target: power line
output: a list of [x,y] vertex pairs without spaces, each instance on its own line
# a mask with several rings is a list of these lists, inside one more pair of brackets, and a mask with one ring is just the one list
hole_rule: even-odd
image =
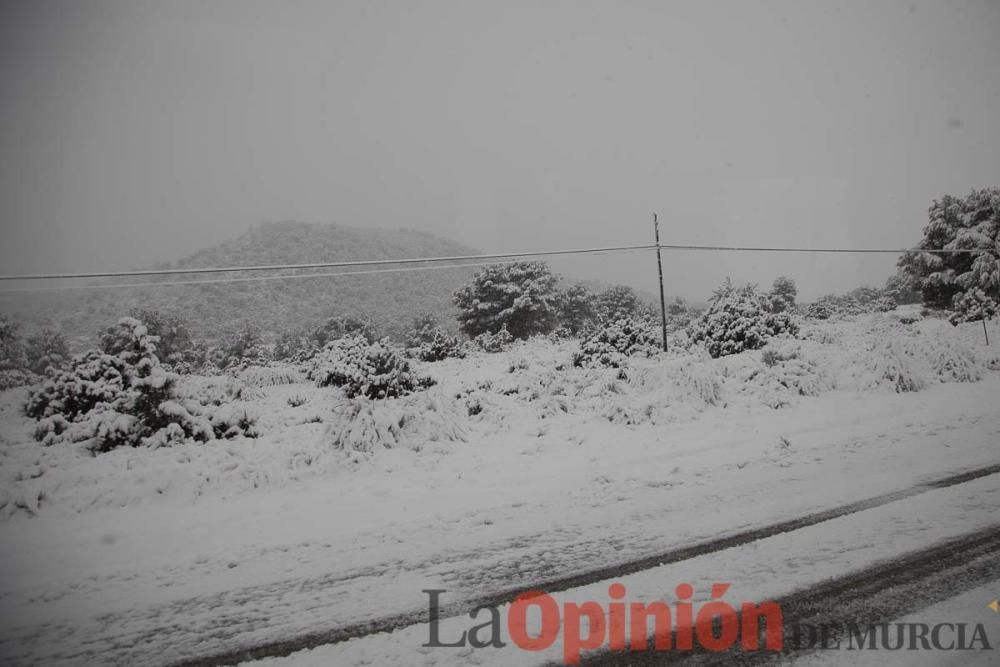
[[655,245],[636,245],[589,248],[468,255],[374,260],[357,260],[330,262],[295,264],[217,267],[198,268],[72,273],[0,275],[0,280],[8,281],[21,280],[77,279],[188,274],[204,274],[249,271],[291,270],[408,264],[450,261],[471,261],[528,257],[642,250],[653,249]]
[[429,263],[451,261],[493,260],[532,257],[653,250],[658,247],[663,250],[701,251],[766,252],[823,253],[913,254],[918,253],[941,254],[968,254],[990,252],[986,249],[857,248],[770,247],[673,244],[640,245],[534,251],[454,256],[370,260],[359,260],[313,263],[171,269],[38,274],[0,275],[0,281],[110,278],[134,276],[148,276],[190,274],[205,274],[256,271],[292,270]]
[[[67,290],[108,289],[181,286],[190,285],[216,285],[236,283],[291,279],[318,278],[380,274],[478,267],[518,263],[517,259],[496,261],[426,266],[406,267],[351,271],[235,277],[226,277],[211,279],[159,282],[152,281],[133,283],[110,283],[16,287],[10,288],[0,288],[0,294],[31,292],[45,292]],[[630,249],[616,249],[612,252],[636,252]],[[598,256],[609,253],[594,250],[593,255]]]
[[890,248],[824,248],[790,247],[730,246],[661,244],[660,249],[706,251],[770,252],[813,253],[857,253],[880,254],[918,254],[922,253],[937,254],[972,254],[991,251],[987,248],[965,249],[933,249],[911,248],[898,249]]
[[108,289],[183,286],[188,285],[217,285],[234,283],[268,281],[273,280],[317,278],[410,272],[426,270],[454,269],[516,263],[516,259],[506,261],[441,265],[421,267],[408,267],[351,271],[298,274],[287,274],[239,277],[228,277],[215,279],[157,282],[87,284],[44,286],[30,286],[0,289],[0,294],[28,292],[57,291],[71,289]]

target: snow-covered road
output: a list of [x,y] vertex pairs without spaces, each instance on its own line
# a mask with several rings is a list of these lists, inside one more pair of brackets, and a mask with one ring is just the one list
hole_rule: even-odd
[[[676,585],[685,582],[694,585],[696,604],[707,601],[712,584],[720,581],[733,584],[726,597],[732,602],[774,600],[820,581],[855,573],[946,540],[979,530],[997,535],[996,510],[1000,501],[1000,486],[995,478],[985,478],[924,494],[860,513],[741,546],[614,579],[625,586],[628,601],[673,600]],[[502,648],[427,648],[430,626],[423,624],[305,651],[283,658],[266,660],[253,664],[272,667],[309,667],[323,665],[420,665],[441,667],[464,665],[531,666],[547,663],[562,664],[564,648],[560,640],[543,652],[524,651],[512,643],[503,623],[501,640],[507,645]],[[551,595],[562,609],[567,602],[596,601],[607,607],[609,582],[600,582]],[[442,620],[438,629],[438,637],[451,642],[477,622],[466,616]],[[995,573],[1000,570],[1000,560],[991,553]],[[531,636],[540,634],[537,624],[528,626]],[[510,606],[500,608],[504,620]]]

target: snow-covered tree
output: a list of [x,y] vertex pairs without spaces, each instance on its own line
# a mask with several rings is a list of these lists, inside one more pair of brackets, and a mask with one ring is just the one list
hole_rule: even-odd
[[678,296],[666,304],[666,314],[668,326],[675,329],[680,328],[686,328],[697,315],[697,310],[687,303],[686,300]]
[[796,296],[798,292],[795,284],[793,280],[785,276],[779,276],[773,283],[770,295],[772,309],[776,312],[782,312],[786,310],[794,309]]
[[641,316],[645,308],[644,304],[631,286],[617,285],[600,292],[597,296],[596,308],[598,320],[602,322],[613,322],[623,319],[633,319]]
[[901,272],[897,272],[889,277],[886,281],[883,291],[884,296],[890,298],[897,304],[913,304],[922,302],[920,293],[910,287],[905,276]]
[[781,334],[796,334],[799,327],[787,312],[772,313],[769,296],[759,293],[755,286],[749,284],[742,288],[735,288],[728,277],[721,287],[715,291],[707,310],[689,326],[689,334],[693,342],[704,343],[711,357],[718,357],[763,347],[771,337]]
[[552,273],[545,262],[519,262],[510,264],[499,264],[486,267],[475,275],[471,283],[454,292],[454,301],[459,310],[458,317],[460,329],[471,338],[484,333],[497,333],[504,326],[513,337],[521,339],[537,334],[543,334],[553,330],[558,323],[559,310],[558,277]]
[[883,296],[883,292],[876,288],[869,286],[862,286],[849,291],[844,297],[849,301],[856,302],[863,311],[871,311],[874,303]]
[[576,283],[563,290],[559,295],[559,318],[560,326],[569,335],[576,336],[592,325],[595,320],[597,311],[597,299],[595,294],[582,283]]
[[979,250],[974,253],[908,253],[898,261],[912,288],[919,290],[925,305],[933,308],[953,310],[952,322],[977,320],[994,316],[1000,309],[1000,202],[1000,187],[973,190],[965,199],[947,195],[933,202],[929,210],[929,221],[923,231],[924,237],[916,247],[928,250]]
[[[167,314],[151,309],[133,309],[129,311],[129,317],[144,323],[149,335],[157,339],[157,355],[161,362],[176,370],[180,368],[188,368],[199,365],[203,360],[204,348],[195,342],[186,320],[178,316]],[[117,325],[107,328],[101,335],[99,340],[102,351],[113,355],[118,353],[116,346],[121,342],[117,336],[119,329]]]

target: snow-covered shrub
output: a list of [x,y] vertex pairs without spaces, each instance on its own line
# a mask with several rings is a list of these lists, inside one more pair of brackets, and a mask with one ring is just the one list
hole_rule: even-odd
[[335,339],[315,356],[308,374],[309,379],[316,381],[319,386],[336,386],[342,388],[348,398],[363,396],[373,399],[399,397],[433,385],[434,381],[413,371],[402,350],[394,346],[386,338],[371,344],[361,335]]
[[829,319],[833,314],[833,310],[828,303],[822,301],[818,301],[809,305],[806,310],[805,315],[807,318],[823,320]]
[[206,441],[215,436],[210,423],[193,404],[186,405],[178,399],[175,389],[178,376],[163,369],[155,354],[155,341],[140,322],[130,317],[120,320],[118,336],[125,342],[116,356],[94,350],[74,358],[70,369],[65,371],[50,367],[44,385],[29,394],[25,407],[27,414],[39,420],[35,433],[37,439],[48,445],[60,442],[80,443],[93,452],[104,452],[122,446],[159,446],[186,439]]
[[27,386],[35,383],[40,380],[40,376],[24,369],[10,369],[6,370],[0,370],[0,392],[12,388]]
[[704,344],[712,357],[718,357],[763,347],[771,337],[783,334],[795,335],[798,331],[798,325],[787,312],[776,313],[771,311],[770,302],[767,296],[759,293],[752,284],[736,289],[728,279],[715,293],[708,308],[688,329],[693,342]]
[[5,316],[0,315],[0,391],[16,387],[28,385],[38,381],[40,377],[29,370],[23,342],[19,334],[19,325],[11,321]]
[[238,374],[239,381],[245,385],[257,387],[263,387],[285,385],[298,383],[304,380],[299,370],[295,367],[283,365],[270,365],[266,366],[250,366]]
[[314,330],[311,335],[313,344],[317,350],[324,348],[327,344],[338,339],[355,336],[361,336],[369,343],[375,343],[379,338],[378,329],[375,323],[369,318],[362,318],[346,315],[340,315],[329,318],[321,325]]
[[37,389],[29,393],[24,409],[28,417],[40,419],[58,415],[71,421],[93,410],[97,405],[114,401],[126,388],[125,362],[117,357],[92,350],[84,355],[75,357],[69,370],[61,371],[54,368],[46,374],[46,381]]
[[980,350],[979,363],[982,368],[994,371],[1000,371],[1000,350],[991,346],[991,348]]
[[[779,351],[772,348],[766,348],[762,350],[761,359],[765,366],[772,367],[778,363],[793,358],[797,357],[797,352],[787,353],[783,351]],[[785,356],[789,354],[791,356]]]
[[[149,309],[131,309],[128,316],[141,322],[146,327],[148,335],[156,338],[157,357],[164,366],[176,372],[188,373],[199,367],[204,363],[207,350],[193,339],[186,321],[180,317]],[[99,337],[99,345],[104,354],[117,355],[123,345],[127,345],[128,341],[122,340],[117,324],[104,330]]]
[[544,262],[514,262],[487,266],[476,274],[470,284],[461,288],[454,293],[454,301],[459,311],[458,316],[459,326],[463,333],[471,337],[476,337],[484,333],[498,333],[504,326],[513,338],[524,339],[533,335],[546,333],[557,326],[559,319],[559,293],[556,288],[558,279]]
[[0,315],[0,390],[29,384],[37,378],[35,374],[29,371],[23,343],[19,334],[19,325],[9,320],[6,316]]
[[64,335],[58,331],[47,328],[43,328],[32,335],[28,336],[25,342],[24,349],[27,370],[39,375],[44,374],[49,366],[57,369],[64,368],[70,361],[69,347]]
[[795,394],[803,396],[817,396],[834,388],[834,380],[824,373],[815,361],[803,358],[797,355],[779,355],[776,362],[748,379],[749,382],[760,386],[780,390],[788,390]]
[[293,408],[300,407],[308,403],[308,398],[305,397],[297,393],[296,395],[289,397],[286,401],[289,406]]
[[895,300],[887,296],[880,296],[871,302],[871,309],[876,312],[887,312],[895,310],[897,307]]
[[277,361],[281,361],[297,363],[308,360],[315,352],[317,348],[313,344],[308,334],[304,331],[287,329],[281,332],[275,342],[273,352],[273,358]]
[[237,377],[225,375],[213,375],[190,378],[181,385],[179,391],[185,398],[193,400],[203,406],[219,406],[236,401],[252,401],[263,397],[264,393],[261,388],[244,383]]
[[490,353],[497,353],[506,350],[512,343],[514,338],[507,330],[505,326],[495,333],[491,333],[487,332],[480,334],[473,339],[474,344],[484,351]]
[[577,367],[591,367],[595,366],[619,368],[626,364],[628,357],[639,354],[650,356],[656,353],[659,340],[650,324],[644,320],[620,319],[613,322],[606,322],[600,325],[585,339],[581,341],[580,348],[573,356],[573,365]]
[[[953,304],[954,311],[948,319],[954,324],[969,321],[987,320],[996,317],[1000,312],[1000,295],[995,298],[979,287],[974,286],[960,295],[956,295]],[[997,267],[994,280],[1000,285],[1000,269]],[[995,291],[1000,292],[1000,286]],[[1000,267],[1000,262],[996,265]]]
[[255,438],[259,436],[256,416],[250,413],[245,407],[223,406],[216,410],[210,417],[210,422],[216,439],[230,439],[240,436],[251,438]]
[[886,386],[898,393],[919,391],[925,387],[926,383],[920,372],[913,345],[905,341],[891,339],[873,348],[866,356],[863,366],[868,373],[862,377],[861,389],[871,389]]
[[887,312],[897,309],[897,302],[892,295],[900,292],[891,292],[867,286],[861,286],[841,295],[833,294],[824,295],[806,309],[805,316],[814,319],[827,319],[833,315],[846,316],[856,316],[870,313]]
[[463,358],[467,355],[464,342],[457,337],[449,334],[439,326],[433,316],[426,315],[416,319],[413,327],[407,339],[407,354],[422,361],[431,362],[439,361],[449,358]]
[[716,368],[704,360],[689,359],[683,361],[675,366],[676,371],[675,382],[687,393],[694,394],[707,405],[715,405],[721,402],[723,395],[723,385]]
[[324,440],[336,449],[369,453],[385,448],[407,447],[418,451],[431,442],[465,441],[466,433],[462,424],[466,419],[452,403],[435,394],[421,393],[394,402],[374,401],[359,397],[350,401],[327,427]]
[[517,359],[512,361],[508,366],[508,373],[515,373],[520,371],[529,369],[531,365],[530,361],[523,357]]
[[247,322],[239,329],[226,335],[218,346],[209,351],[209,359],[220,369],[240,368],[256,365],[266,365],[273,357],[273,353],[264,340],[260,329],[256,324]]
[[550,343],[560,343],[569,339],[574,336],[573,332],[568,328],[562,325],[558,327],[544,336]]
[[929,345],[926,349],[926,354],[934,375],[942,382],[976,382],[982,379],[982,367],[971,350],[963,345],[944,340],[938,340],[935,344]]
[[438,329],[431,340],[423,342],[417,347],[414,356],[422,361],[431,362],[443,360],[447,358],[464,358],[466,354],[465,343],[457,337],[450,335],[442,329]]

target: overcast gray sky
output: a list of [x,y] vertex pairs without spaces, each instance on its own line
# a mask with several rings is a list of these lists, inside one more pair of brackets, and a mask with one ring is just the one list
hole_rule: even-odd
[[[422,229],[490,251],[650,242],[650,212],[660,211],[665,242],[907,247],[917,241],[931,198],[1000,183],[1000,2],[993,0],[916,1],[658,2],[336,2],[25,0],[4,3],[0,31],[0,210],[3,272],[127,268],[177,258],[265,221],[287,219]],[[795,277],[806,296],[885,280],[892,258],[669,255],[665,271],[671,292],[701,297],[723,276],[767,282],[782,271]],[[653,265],[637,257],[604,258],[557,265],[578,275],[655,287]]]

